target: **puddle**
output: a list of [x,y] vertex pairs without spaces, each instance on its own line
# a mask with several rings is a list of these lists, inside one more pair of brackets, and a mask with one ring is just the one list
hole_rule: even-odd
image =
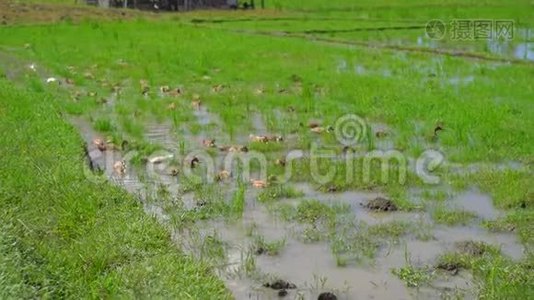
[[454,250],[454,245],[456,242],[471,241],[477,241],[486,243],[490,245],[496,246],[501,248],[502,253],[516,260],[518,260],[522,258],[524,254],[524,248],[520,243],[518,239],[514,234],[508,233],[493,233],[481,228],[473,227],[444,227],[440,226],[434,230],[434,238],[438,241],[442,241],[442,244],[449,250]]
[[254,131],[255,130],[254,134],[259,135],[266,135],[268,132],[267,127],[264,121],[263,117],[260,113],[256,112],[252,114],[252,118],[251,118]]
[[416,42],[417,45],[421,47],[436,48],[440,45],[438,43],[436,40],[432,40],[428,38],[425,36],[418,36]]
[[158,144],[162,146],[168,150],[176,150],[179,146],[177,140],[174,136],[174,132],[173,125],[168,123],[150,123],[146,125],[145,137],[147,141],[154,144]]
[[449,77],[448,81],[450,84],[458,86],[461,85],[467,85],[473,82],[474,82],[475,78],[474,76],[468,76],[462,77],[458,76],[454,76],[450,78]]
[[502,171],[511,170],[517,171],[518,170],[528,169],[530,166],[517,161],[503,161],[505,162],[493,163],[472,163],[468,164],[454,163],[447,163],[446,166],[451,172],[461,174],[472,173],[476,173],[485,170],[489,169]]
[[534,42],[526,42],[518,45],[516,47],[514,51],[514,54],[516,58],[521,59],[532,61],[534,61]]
[[296,185],[296,188],[305,193],[303,199],[315,199],[327,204],[341,204],[348,205],[356,217],[357,220],[362,221],[370,225],[375,225],[395,221],[413,221],[422,220],[426,217],[424,213],[414,212],[404,212],[400,211],[392,212],[385,212],[371,211],[364,207],[369,201],[378,197],[384,197],[384,195],[379,193],[371,193],[351,191],[336,193],[321,193],[314,190],[309,184],[300,184]]
[[356,74],[361,75],[365,75],[367,72],[366,68],[360,65],[356,65],[354,68],[355,75]]
[[287,245],[287,249],[280,255],[276,257],[269,257],[263,256],[258,258],[258,264],[262,266],[265,271],[272,274],[280,274],[284,279],[295,283],[300,289],[305,299],[315,299],[322,290],[331,290],[341,299],[375,298],[380,299],[410,299],[410,294],[401,281],[393,275],[384,261],[378,262],[376,267],[362,268],[338,268],[328,245],[320,244],[305,244],[298,242],[292,242]]
[[[390,212],[373,212],[364,207],[368,201],[385,195],[377,192],[349,191],[345,192],[323,193],[316,190],[309,183],[297,183],[293,186],[304,194],[300,198],[278,200],[295,206],[304,199],[315,199],[330,206],[342,204],[349,208],[348,212],[356,221],[369,226],[386,224],[390,222],[401,222],[427,228],[430,236],[424,240],[418,239],[417,233],[409,232],[394,242],[381,242],[373,262],[369,264],[349,264],[342,267],[333,252],[330,238],[311,243],[304,242],[298,236],[305,225],[280,220],[264,205],[256,201],[259,190],[246,189],[245,207],[242,218],[232,222],[216,219],[200,221],[172,234],[174,241],[180,245],[185,252],[209,263],[237,299],[279,299],[279,291],[262,286],[270,280],[282,279],[295,284],[297,289],[286,289],[288,299],[316,299],[321,292],[332,292],[340,299],[411,299],[415,298],[440,299],[445,295],[458,293],[468,298],[475,298],[470,294],[477,290],[469,273],[451,278],[440,278],[433,281],[431,287],[424,287],[418,290],[407,288],[404,282],[392,273],[392,269],[405,266],[408,262],[417,265],[432,265],[442,253],[455,250],[455,243],[463,241],[481,241],[501,248],[502,253],[514,259],[522,259],[524,248],[513,233],[493,233],[478,227],[446,227],[433,224],[429,214],[423,211],[409,212],[398,211]],[[168,226],[172,223],[173,206],[168,207],[156,197],[148,203],[144,191],[146,187],[132,170],[128,169],[124,177],[108,173],[111,180],[142,199],[145,212]],[[450,204],[475,213],[482,219],[493,220],[501,215],[493,206],[491,198],[475,190],[469,190],[451,199]],[[72,122],[81,132],[88,145],[89,156],[95,165],[106,170],[112,170],[114,161],[122,159],[121,153],[112,151],[104,156],[91,141],[99,135],[93,131],[89,123],[75,118]],[[163,145],[173,146],[172,126],[168,124],[148,124],[146,138]],[[194,192],[180,194],[179,189],[168,188],[186,212],[198,210],[202,199]],[[224,249],[224,257],[216,261],[202,256],[202,245],[208,241],[219,243]],[[282,245],[275,255],[257,252],[257,241],[259,237],[268,242],[282,241]],[[170,187],[178,183],[175,178],[160,174],[152,178],[155,183]],[[220,190],[219,196],[226,201],[232,197],[235,187],[231,183]],[[266,127],[257,113],[253,118],[254,127],[260,131]],[[388,130],[386,126],[379,124],[373,127],[375,133]],[[354,232],[358,231],[360,227],[353,227]]]
[[347,71],[348,69],[348,65],[346,60],[340,60],[337,65],[336,68],[337,73],[343,73]]
[[205,126],[211,124],[212,120],[211,116],[207,108],[203,106],[200,106],[200,107],[194,110],[194,114],[197,119],[198,124]]
[[495,209],[493,205],[491,197],[490,197],[475,190],[471,190],[463,193],[459,195],[452,200],[452,205],[461,209],[467,211],[471,212],[475,214],[479,217],[486,220],[493,220],[497,218],[502,214]]
[[[278,299],[279,291],[264,287],[264,283],[275,278],[282,279],[295,284],[297,288],[287,290],[287,298],[316,299],[321,292],[332,292],[340,299],[411,299],[418,296],[427,299],[438,299],[451,291],[462,293],[464,289],[474,290],[472,279],[461,277],[445,280],[436,280],[431,288],[423,288],[418,291],[407,288],[401,280],[391,272],[392,268],[405,267],[407,258],[414,264],[432,264],[440,254],[447,250],[454,250],[454,242],[469,240],[481,241],[501,247],[503,253],[515,259],[522,258],[523,249],[514,234],[495,234],[476,227],[437,227],[432,230],[433,238],[427,241],[418,240],[410,234],[396,243],[388,244],[380,248],[373,264],[339,266],[328,242],[305,243],[294,237],[301,225],[280,221],[262,204],[256,202],[258,190],[247,189],[243,218],[231,223],[221,220],[199,221],[188,229],[173,233],[174,240],[181,245],[185,252],[198,258],[200,244],[210,239],[221,242],[225,250],[223,261],[211,262],[236,299]],[[346,204],[357,221],[370,225],[375,225],[401,221],[415,223],[428,224],[430,220],[426,212],[395,212],[373,213],[362,206],[370,200],[383,195],[379,193],[354,191],[335,193],[323,193],[316,191],[310,184],[300,183],[294,187],[304,193],[303,198],[279,200],[296,204],[301,199],[316,199],[327,204]],[[454,199],[455,204],[489,219],[499,216],[492,206],[490,198],[474,190],[465,192]],[[111,176],[114,182],[124,187],[127,191],[139,195],[144,186],[132,172],[123,177]],[[277,255],[258,254],[254,250],[255,240],[258,236],[267,241],[284,241]],[[163,223],[170,223],[171,217],[156,198],[153,203],[144,203],[145,212]],[[159,125],[150,126],[147,135],[163,144],[167,140],[171,130],[169,126]],[[178,197],[186,210],[196,210],[199,202],[194,193],[187,193]],[[75,120],[74,122],[88,142],[98,136],[85,121]],[[100,151],[93,144],[88,151],[97,164],[100,157],[93,151]],[[221,197],[229,199],[233,193],[233,186],[228,186]],[[169,177],[161,176],[159,182],[166,185],[173,183]],[[109,163],[104,162],[103,167],[110,168]],[[119,153],[111,160],[120,159]],[[247,263],[253,268],[247,271]]]

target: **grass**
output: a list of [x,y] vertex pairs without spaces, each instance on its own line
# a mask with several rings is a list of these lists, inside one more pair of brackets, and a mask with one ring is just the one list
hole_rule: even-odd
[[264,253],[271,256],[275,256],[277,255],[282,251],[286,244],[286,240],[282,239],[283,240],[267,241],[266,241],[264,237],[259,235],[257,235],[254,239],[254,248],[256,253],[258,254],[262,254]]
[[[83,157],[82,144],[75,130],[57,115],[58,103],[52,96],[45,93],[19,90],[4,80],[0,80],[1,118],[1,130],[7,133],[0,138],[1,164],[0,202],[2,206],[0,243],[1,259],[0,294],[2,298],[21,297],[63,297],[68,298],[91,297],[159,297],[172,295],[179,298],[190,297],[229,297],[224,286],[208,271],[207,267],[184,256],[175,249],[167,232],[153,219],[145,215],[137,201],[123,191],[105,183],[98,184],[87,181],[83,174]],[[175,270],[181,270],[179,277]]]
[[372,264],[379,250],[388,245],[397,244],[403,236],[411,230],[413,231],[411,224],[404,222],[396,221],[373,225],[368,225],[363,222],[356,220],[353,215],[348,215],[340,216],[336,221],[336,227],[329,237],[330,247],[338,266],[346,266],[350,264],[361,265]]
[[[371,54],[359,49],[351,51],[324,47],[325,55],[312,51],[317,60],[314,66],[306,66],[297,53],[310,46],[300,41],[289,41],[277,40],[276,44],[287,45],[288,58],[294,58],[288,68],[298,69],[301,76],[308,82],[321,82],[328,87],[331,99],[349,98],[360,99],[360,108],[354,111],[370,118],[380,118],[402,131],[413,130],[410,124],[401,124],[401,118],[391,115],[388,111],[395,111],[399,115],[422,121],[430,132],[435,120],[443,119],[450,129],[445,131],[442,142],[446,148],[460,147],[461,153],[452,150],[454,160],[469,161],[484,159],[495,160],[528,157],[531,147],[524,137],[523,128],[528,126],[515,126],[516,130],[504,130],[515,123],[517,116],[511,111],[501,109],[499,105],[487,102],[486,82],[474,86],[469,86],[462,90],[462,94],[470,97],[472,102],[463,102],[458,94],[450,92],[448,86],[436,86],[432,95],[420,90],[421,85],[414,85],[402,80],[395,82],[373,75],[362,77],[338,74],[332,69],[313,75],[313,68],[324,68],[344,56],[363,55],[373,68],[387,67],[404,68],[410,64],[391,55],[385,57],[379,62],[373,60]],[[255,80],[275,86],[278,71],[269,66],[287,63],[287,58],[275,55],[276,51],[260,37],[250,37],[238,45],[235,52],[243,52],[254,43],[262,45],[262,56],[273,56],[270,64],[251,65],[252,61],[265,58],[259,55],[245,62],[237,69],[230,68],[231,59],[211,60],[218,49],[212,49],[200,55],[191,51],[193,43],[203,43],[203,38],[197,37],[179,47],[180,52],[195,59],[184,61],[165,52],[174,51],[160,41],[167,38],[163,32],[174,31],[175,36],[188,36],[197,29],[184,28],[170,29],[171,23],[162,22],[154,23],[159,29],[156,34],[142,28],[145,20],[127,24],[104,24],[95,26],[84,24],[78,27],[87,37],[101,39],[101,44],[109,54],[105,57],[95,57],[99,62],[99,66],[113,66],[118,59],[127,57],[132,64],[142,64],[144,59],[128,46],[133,39],[145,40],[159,46],[157,52],[148,48],[142,51],[149,51],[148,55],[163,57],[176,62],[180,67],[167,66],[159,69],[161,62],[156,60],[147,62],[143,71],[127,69],[113,71],[119,79],[131,76],[134,82],[148,74],[160,82],[171,74],[184,78],[184,84],[191,89],[197,89],[193,82],[196,74],[207,72],[214,68],[220,68],[221,72],[212,77],[214,81],[223,82],[232,87],[236,81],[243,77],[249,77],[256,73],[262,74]],[[450,73],[467,73],[471,70],[481,76],[491,78],[489,82],[500,81],[502,93],[509,92],[515,99],[509,104],[518,108],[526,121],[531,110],[520,110],[525,105],[526,95],[514,87],[522,84],[521,73],[527,75],[528,69],[520,66],[500,67],[498,72],[490,69],[481,74],[482,67],[467,66],[460,59],[446,59],[444,68]],[[97,51],[86,45],[80,54],[68,49],[79,49],[80,45],[73,44],[75,34],[69,26],[57,25],[49,28],[54,32],[55,38],[50,40],[35,38],[35,43],[42,44],[30,55],[39,60],[54,61],[56,56],[45,49],[64,45],[60,51],[62,56],[69,58],[62,64],[75,64],[76,60],[86,60]],[[221,112],[225,120],[239,121],[244,112],[241,108],[228,111],[228,102],[213,99],[204,100],[214,109]],[[235,43],[240,39],[234,35],[222,34],[215,30],[204,30],[205,39],[212,37],[220,43]],[[463,119],[460,111],[471,110],[480,105],[487,105],[487,110],[473,122]],[[334,101],[330,104],[325,103],[321,110],[322,114],[334,116],[343,114]],[[463,147],[467,142],[467,136],[462,136],[461,132],[469,132],[471,136],[484,136],[488,139],[473,141],[477,145],[473,149]],[[513,88],[496,78],[497,74],[505,74],[512,73],[518,82]],[[262,112],[276,107],[282,99],[270,101],[274,95],[269,95],[267,100],[258,104]],[[5,43],[20,43],[20,36],[27,36],[21,27],[19,35],[7,35]],[[414,55],[415,62],[423,68],[436,66],[427,66],[424,55]],[[410,74],[398,74],[422,79],[426,76],[416,69]],[[417,96],[416,106],[395,100],[408,98]],[[296,103],[297,110],[311,100],[304,98],[301,104],[289,99],[284,100]],[[358,90],[348,89],[353,80],[360,82]],[[399,144],[410,144],[403,136],[399,136]],[[118,33],[118,40],[103,32]],[[375,86],[385,94],[379,95],[372,91]],[[236,91],[237,95],[245,98],[246,91]],[[437,106],[439,110],[429,115],[430,108]],[[502,131],[489,131],[489,128],[502,128]],[[240,75],[234,73],[239,69],[245,72]],[[387,91],[403,91],[399,94],[393,94]],[[337,78],[336,83],[325,78]],[[512,143],[514,152],[508,153]],[[440,115],[450,108],[450,113]],[[506,141],[497,145],[496,140]],[[125,97],[133,94],[125,91]],[[499,132],[510,132],[507,136]],[[344,110],[355,109],[348,106]],[[463,66],[466,71],[460,71]],[[490,148],[492,155],[488,156]],[[307,114],[312,116],[314,111]]]
[[439,224],[443,224],[451,226],[456,225],[467,225],[477,216],[473,213],[468,211],[462,210],[452,210],[447,208],[443,206],[439,206],[434,209],[432,213],[432,217],[435,222]]
[[393,274],[399,277],[408,287],[412,287],[416,288],[428,283],[431,279],[431,275],[427,270],[410,266],[398,268],[392,270]]
[[528,270],[530,262],[515,263],[502,256],[498,250],[485,244],[475,243],[479,250],[474,253],[471,251],[459,251],[447,253],[441,256],[435,266],[439,269],[465,269],[470,271],[484,282],[479,293],[479,297],[484,298],[512,298],[517,299],[527,297],[534,290],[530,283],[532,280],[532,274]]
[[263,190],[262,190],[258,197],[258,201],[263,203],[267,203],[286,198],[297,198],[303,196],[302,192],[289,185],[276,185]]
[[303,223],[316,224],[319,220],[330,222],[335,215],[334,210],[329,206],[317,200],[304,200],[297,205],[296,216],[296,220]]

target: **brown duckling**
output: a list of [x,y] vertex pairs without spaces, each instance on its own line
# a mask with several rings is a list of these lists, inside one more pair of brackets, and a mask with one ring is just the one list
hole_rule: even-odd
[[215,139],[204,139],[202,142],[203,146],[206,147],[211,148],[215,148],[216,146]]
[[174,97],[178,97],[182,95],[183,93],[183,91],[179,88],[175,88],[173,89],[169,92],[167,93],[171,96]]
[[231,177],[231,173],[230,172],[226,170],[222,170],[217,174],[215,178],[217,182],[223,181]]
[[436,127],[434,129],[434,136],[436,136],[436,138],[439,132],[444,130],[445,128],[444,129],[444,124],[442,122],[438,122],[436,125]]
[[200,110],[200,108],[202,104],[203,103],[199,100],[193,100],[191,103],[191,105],[194,109],[199,110]]
[[170,91],[170,87],[168,86],[160,86],[160,92],[164,94],[169,93]]
[[96,145],[97,149],[103,152],[107,150],[107,146],[105,141],[103,139],[99,138],[95,138],[93,141],[93,144]]
[[175,110],[176,108],[176,104],[174,102],[170,103],[168,106],[167,104],[167,109],[170,110]]
[[314,133],[320,134],[324,132],[325,132],[325,128],[323,127],[314,127],[309,130]]
[[225,87],[224,85],[220,84],[213,86],[212,89],[213,92],[218,93],[222,92]]
[[200,163],[200,159],[196,156],[192,158],[190,162],[190,166],[192,169],[197,167]]
[[169,174],[174,177],[178,176],[179,174],[179,169],[176,167],[172,167],[170,170]]
[[124,176],[126,171],[126,163],[122,160],[121,160],[114,163],[113,168],[116,174],[120,176]]
[[252,186],[255,188],[264,188],[268,187],[268,182],[264,180],[256,180],[252,179],[251,182]]
[[250,134],[249,136],[249,140],[253,142],[258,142],[267,143],[269,140],[267,136],[260,135],[256,135]]
[[286,160],[282,158],[283,159],[276,159],[275,164],[275,165],[282,166],[282,167],[286,166]]

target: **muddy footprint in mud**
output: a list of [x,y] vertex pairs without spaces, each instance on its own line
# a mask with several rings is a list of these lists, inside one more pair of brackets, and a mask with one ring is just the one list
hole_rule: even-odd
[[371,200],[367,203],[361,205],[370,210],[379,211],[397,211],[398,209],[396,205],[394,204],[392,200],[382,197],[376,197],[375,199]]

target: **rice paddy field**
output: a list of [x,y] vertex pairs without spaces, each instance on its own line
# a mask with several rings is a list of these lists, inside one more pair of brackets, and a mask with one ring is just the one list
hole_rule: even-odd
[[530,1],[438,1],[266,0],[265,10],[210,10],[175,13],[96,8],[71,1],[0,1],[0,221],[0,298],[342,299],[530,299],[534,293],[534,175],[534,4]]

